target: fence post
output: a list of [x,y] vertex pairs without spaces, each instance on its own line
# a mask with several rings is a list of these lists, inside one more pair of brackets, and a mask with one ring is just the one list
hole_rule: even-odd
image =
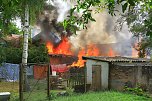
[[47,95],[50,100],[50,71],[51,65],[49,63],[48,67],[47,76]]
[[87,71],[86,65],[86,61],[84,64],[84,80],[85,92],[87,91],[86,85],[87,86],[86,84],[87,80],[87,76],[86,69]]
[[19,97],[20,101],[23,101],[23,66],[24,65],[20,64],[19,69]]

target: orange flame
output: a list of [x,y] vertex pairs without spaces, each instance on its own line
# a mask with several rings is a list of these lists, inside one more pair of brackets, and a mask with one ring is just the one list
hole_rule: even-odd
[[132,49],[132,57],[138,57],[138,51],[137,51],[139,47],[138,42],[136,41],[133,46]]
[[88,48],[87,49],[83,48],[79,51],[78,56],[78,61],[73,63],[72,66],[83,67],[84,65],[85,60],[82,59],[82,56],[98,56],[99,54],[99,50],[96,46],[90,45],[86,47]]
[[49,41],[46,42],[46,46],[48,50],[48,53],[51,54],[61,54],[72,55],[72,51],[70,50],[71,46],[70,41],[69,43],[68,38],[64,37],[58,46],[54,47],[52,43]]
[[[115,57],[113,56],[119,55],[116,51],[115,53],[115,49],[114,51],[111,46],[108,51],[106,52],[108,53],[101,54],[102,52],[100,53],[98,48],[96,47],[98,46],[92,45],[88,45],[85,49],[83,46],[82,50],[81,48],[78,54],[78,61],[73,63],[71,66],[81,67],[85,66],[84,65],[85,60],[82,59],[82,56],[100,56],[98,55],[106,56]],[[73,55],[73,52],[69,49],[71,49],[71,45],[70,42],[69,42],[67,37],[63,37],[61,42],[60,42],[58,46],[54,47],[52,43],[48,41],[46,42],[46,46],[48,50],[48,53],[51,54],[62,54],[69,55]],[[132,49],[132,57],[136,57],[138,56],[138,52],[133,48]]]
[[138,57],[138,51],[134,48],[132,48],[132,57]]
[[115,52],[111,47],[108,52],[108,56],[112,57],[116,56],[116,53]]

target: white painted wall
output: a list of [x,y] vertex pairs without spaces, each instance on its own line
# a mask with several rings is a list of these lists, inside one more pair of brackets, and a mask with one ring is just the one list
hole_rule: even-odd
[[101,79],[102,83],[102,89],[107,89],[108,87],[108,83],[109,69],[109,63],[108,62],[104,62],[92,60],[87,60],[86,64],[87,70],[87,84],[92,84],[92,65],[101,65],[101,72],[102,70],[101,75],[101,77],[102,81]]

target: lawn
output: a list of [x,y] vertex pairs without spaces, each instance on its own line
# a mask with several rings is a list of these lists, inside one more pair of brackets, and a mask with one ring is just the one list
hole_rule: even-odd
[[0,82],[0,92],[10,92],[11,94],[11,101],[13,101],[17,99],[19,95],[19,83],[17,82]]
[[150,98],[148,98],[144,97],[131,94],[124,93],[113,91],[106,91],[104,92],[92,92],[84,94],[79,94],[74,96],[64,97],[59,97],[53,100],[54,101],[152,101],[152,99]]
[[[131,94],[119,92],[113,91],[105,91],[103,92],[90,92],[83,94],[75,94],[75,93],[70,96],[62,97],[64,96],[60,97],[56,97],[52,100],[51,101],[152,101],[152,99],[151,98],[147,98],[142,96],[139,96]],[[19,101],[15,99],[18,99],[18,82],[13,83],[9,82],[0,82],[0,92],[4,92],[7,91],[11,92],[11,100],[9,101]],[[30,95],[29,97],[29,93],[24,93],[24,97],[26,100],[27,101],[48,101],[50,100],[47,100],[47,95],[46,90],[42,90],[36,89],[38,90],[34,90]],[[55,95],[59,92],[61,92],[60,90],[54,91],[51,90],[51,94],[52,92],[54,96]]]

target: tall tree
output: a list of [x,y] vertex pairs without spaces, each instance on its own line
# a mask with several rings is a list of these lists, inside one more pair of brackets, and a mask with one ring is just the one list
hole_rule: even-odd
[[[26,69],[25,65],[27,65],[28,53],[28,39],[30,22],[29,23],[30,19],[29,21],[30,16],[31,18],[31,22],[33,22],[33,20],[32,16],[33,17],[37,16],[33,14],[33,13],[37,14],[35,13],[39,14],[37,12],[39,12],[41,7],[42,7],[42,4],[44,4],[45,0],[40,0],[36,2],[35,0],[25,0],[25,1],[23,0],[21,3],[22,6],[20,6],[26,8],[20,13],[22,13],[21,15],[23,14],[23,16],[21,16],[21,19],[23,26],[24,39],[23,42],[23,48],[22,61],[24,72],[23,76],[24,80],[24,90],[28,91],[29,90],[28,81],[27,83]],[[35,12],[33,12],[34,10]],[[31,11],[32,13],[30,13]]]
[[145,53],[146,55],[146,50],[148,50],[148,52],[150,47],[151,49],[152,45],[152,22],[151,24],[152,20],[152,1],[150,0],[146,1],[142,1],[139,3],[138,3],[131,9],[127,12],[122,15],[121,20],[119,20],[120,26],[122,26],[123,22],[127,22],[127,23],[129,26],[130,30],[133,34],[134,36],[139,37],[140,41],[138,44],[137,49],[139,52],[139,56],[142,57],[146,56]]
[[[33,24],[33,23],[36,19],[37,14],[41,11],[44,6],[46,0],[1,0],[0,9],[1,16],[2,18],[0,22],[2,22],[3,27],[1,27],[5,30],[2,32],[7,34],[7,27],[10,21],[16,19],[14,18],[19,18],[21,19],[23,35],[24,35],[23,48],[22,60],[22,64],[25,65],[27,64],[28,52],[28,40],[29,30],[29,26]],[[24,74],[24,78],[26,81],[26,77],[25,75],[27,74]],[[27,71],[25,69],[24,67],[24,71]],[[27,72],[23,72],[25,73]]]
[[17,0],[0,0],[1,4],[0,2],[0,28],[2,31],[1,32],[6,35],[7,33],[8,35],[8,27],[11,21],[15,19],[16,16],[18,16],[19,12],[20,9],[18,9],[19,1]]

